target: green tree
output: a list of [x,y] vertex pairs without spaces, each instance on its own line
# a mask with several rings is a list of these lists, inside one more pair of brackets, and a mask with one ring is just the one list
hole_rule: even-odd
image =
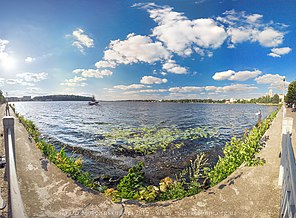
[[278,104],[280,100],[279,96],[280,95],[276,94],[272,97],[272,103]]
[[285,99],[287,103],[291,103],[296,102],[296,80],[294,81],[289,84],[288,91],[286,97],[286,99]]
[[3,93],[1,89],[0,92],[0,104],[2,104],[6,102],[6,100],[4,96],[3,97]]

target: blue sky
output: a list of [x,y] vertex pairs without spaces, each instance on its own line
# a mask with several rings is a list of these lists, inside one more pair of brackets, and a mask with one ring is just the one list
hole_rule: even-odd
[[[61,0],[41,1],[37,0],[19,1],[1,1],[0,17],[0,89],[12,96],[58,94],[70,94],[95,95],[97,99],[108,100],[133,99],[160,99],[205,98],[221,99],[226,98],[251,98],[265,95],[271,87],[274,93],[283,93],[282,88],[295,79],[296,70],[294,44],[296,36],[296,20],[294,13],[296,2],[292,0],[191,0],[158,0],[151,2],[129,0],[87,0]],[[287,82],[283,83],[284,76]]]

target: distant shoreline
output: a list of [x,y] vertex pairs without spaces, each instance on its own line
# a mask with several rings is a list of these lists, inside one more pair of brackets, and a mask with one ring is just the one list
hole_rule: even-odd
[[[115,102],[113,103],[127,102],[152,103],[166,103],[185,104],[207,104],[211,105],[215,104],[224,105],[242,105],[246,104],[250,105],[251,104],[265,106],[278,106],[281,104],[263,103],[252,103],[254,102],[246,103],[230,103],[230,104],[219,102],[210,102],[212,103],[206,102],[187,102],[169,101],[146,101],[122,100],[116,100],[112,101],[102,100],[97,100],[100,102]],[[88,102],[92,100],[54,100],[48,99],[46,100],[39,100],[21,101],[9,101],[9,103],[22,102]]]
[[[257,99],[245,100],[244,99],[236,100],[229,99],[231,100],[223,99],[219,100],[209,99],[189,99],[167,100],[155,100],[151,99],[147,100],[109,100],[111,101],[105,100],[98,100],[101,102],[149,102],[170,103],[182,103],[203,104],[250,104],[267,105],[276,106],[280,104],[278,104],[267,101],[263,101],[263,103],[261,98]],[[48,95],[46,96],[38,96],[31,98],[31,96],[15,97],[8,97],[6,98],[8,102],[29,102],[33,101],[36,102],[41,101],[45,102],[54,101],[95,101],[95,97],[93,95],[92,97],[75,95]]]

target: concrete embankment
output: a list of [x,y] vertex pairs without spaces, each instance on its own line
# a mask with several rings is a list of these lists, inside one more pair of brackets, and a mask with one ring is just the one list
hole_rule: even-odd
[[262,217],[266,218],[270,217],[279,217],[280,201],[280,193],[281,189],[278,185],[278,180],[280,160],[279,156],[281,143],[282,111],[280,111],[265,135],[269,138],[266,142],[266,147],[257,155],[262,158],[267,162],[262,166],[254,167],[246,167],[242,166],[221,183],[210,189],[197,195],[173,202],[158,203],[148,207],[147,206],[139,207],[135,205],[125,205],[125,211],[122,217],[211,217]]
[[42,154],[35,144],[29,140],[28,134],[22,124],[15,118],[16,155],[17,171],[22,197],[28,217],[111,217],[119,217],[123,212],[123,207],[119,204],[115,204],[109,199],[108,199],[102,194],[93,192],[77,184],[53,164],[48,161]]
[[15,118],[16,150],[16,157],[18,174],[21,191],[26,210],[29,217],[279,217],[280,193],[280,188],[278,182],[279,165],[280,161],[279,157],[281,141],[281,135],[282,115],[280,111],[269,130],[265,133],[269,138],[266,143],[266,147],[259,153],[260,157],[265,159],[266,165],[255,167],[241,167],[222,182],[216,186],[206,191],[190,197],[177,201],[160,202],[151,204],[144,204],[127,202],[120,204],[116,204],[102,194],[93,192],[82,187],[69,178],[59,169],[42,156],[40,150],[36,148],[34,142],[30,142],[28,135],[24,127]]

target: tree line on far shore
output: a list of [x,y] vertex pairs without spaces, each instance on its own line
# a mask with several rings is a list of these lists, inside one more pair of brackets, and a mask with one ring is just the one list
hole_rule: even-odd
[[[49,100],[58,101],[89,101],[93,100],[93,97],[78,96],[72,95],[52,95],[50,96],[38,96],[33,98],[32,100],[37,101],[45,101]],[[243,99],[236,100],[235,103],[239,103],[243,104],[250,103],[278,104],[280,101],[279,95],[275,93],[275,95],[271,97],[269,96],[263,96],[258,98],[254,98],[249,100]],[[162,100],[162,102],[167,102],[188,103],[226,103],[226,99],[219,100],[209,99],[179,99],[177,100]],[[288,91],[285,97],[285,102],[288,103],[296,103],[296,80],[292,82],[291,82],[288,87]],[[6,100],[4,96],[2,91],[0,89],[0,104],[2,104],[6,102]],[[152,102],[157,101],[155,100],[132,100],[130,101]]]
[[[275,95],[271,97],[269,96],[263,96],[258,98],[248,99],[250,100],[243,99],[239,99],[234,101],[233,103],[245,104],[254,103],[273,104],[279,104],[280,100],[279,96],[280,95],[276,94]],[[218,100],[212,99],[177,99],[173,100],[161,100],[161,102],[165,102],[184,103],[221,103],[223,104],[227,102],[229,100],[225,99]],[[128,101],[137,102],[158,102],[158,100],[130,100]]]

